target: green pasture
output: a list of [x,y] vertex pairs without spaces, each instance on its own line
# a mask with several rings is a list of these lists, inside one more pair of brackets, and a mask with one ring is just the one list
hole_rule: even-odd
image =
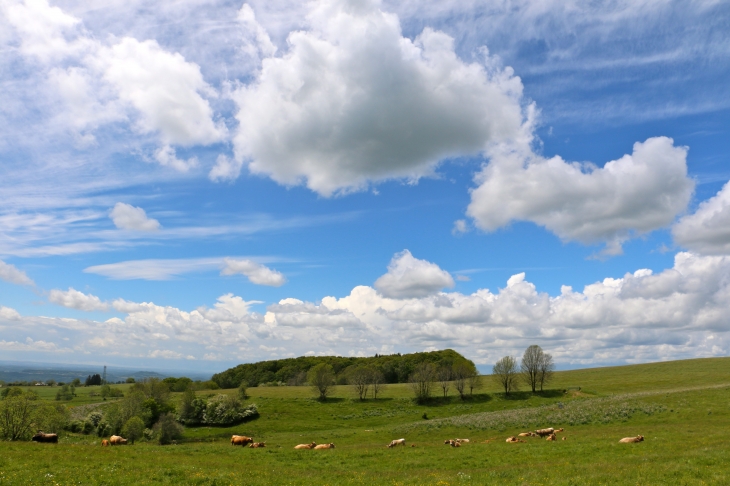
[[[124,447],[102,448],[98,437],[64,433],[58,445],[0,441],[0,484],[217,484],[523,484],[528,485],[577,484],[730,484],[730,358],[722,358],[560,372],[544,394],[518,393],[507,399],[485,376],[485,386],[464,402],[452,390],[447,398],[436,398],[426,406],[413,403],[407,385],[389,385],[378,400],[357,401],[349,387],[337,387],[327,402],[318,402],[308,387],[249,388],[249,402],[257,404],[261,418],[230,428],[195,427],[185,429],[185,438],[176,445],[166,446],[143,442]],[[564,427],[567,440],[554,443],[535,438],[519,444],[505,444],[505,437],[542,426]],[[232,433],[250,435],[268,445],[263,449],[232,447],[229,441]],[[295,444],[311,442],[336,444],[335,450],[292,450]],[[468,437],[472,442],[457,449],[442,444],[445,438]],[[645,441],[638,444],[618,444],[620,437],[645,435]],[[389,440],[405,437],[408,447],[385,448]]]

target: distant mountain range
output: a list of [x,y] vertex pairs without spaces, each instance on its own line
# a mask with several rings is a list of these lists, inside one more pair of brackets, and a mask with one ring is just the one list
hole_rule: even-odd
[[[89,374],[103,374],[104,366],[99,366],[64,364],[0,362],[0,380],[7,382],[24,381],[44,382],[51,379],[57,382],[71,382],[74,378],[78,378],[83,382]],[[124,381],[131,376],[137,381],[147,378],[155,377],[160,379],[170,376],[180,377],[185,376],[195,380],[199,379],[204,380],[210,379],[210,375],[199,375],[191,376],[191,373],[183,373],[144,371],[107,366],[107,382],[113,382]]]

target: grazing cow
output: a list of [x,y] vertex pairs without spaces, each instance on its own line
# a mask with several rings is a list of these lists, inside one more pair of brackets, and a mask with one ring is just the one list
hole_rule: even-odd
[[508,443],[523,443],[526,441],[516,438],[518,437],[512,436],[506,439],[507,444]]
[[543,437],[547,436],[553,433],[554,433],[554,429],[552,427],[550,428],[540,429],[535,431],[536,435]]
[[312,444],[300,444],[294,447],[294,449],[302,450],[303,449],[313,449],[318,445],[314,442],[310,443]]
[[251,442],[253,443],[249,444],[249,448],[261,448],[265,447],[265,443],[263,442]]
[[44,443],[58,443],[58,435],[54,433],[47,434],[42,432],[38,432],[32,437],[32,441]]
[[644,436],[639,435],[635,437],[627,437],[620,440],[619,443],[636,443],[640,442],[644,440]]
[[399,439],[390,441],[392,442],[386,447],[391,448],[392,448],[398,445],[401,445],[406,446],[406,440],[403,438]]
[[250,437],[245,436],[233,435],[231,438],[231,445],[235,445],[234,446],[238,445],[245,446],[246,444],[253,443],[253,439]]
[[555,433],[551,433],[546,439],[548,441],[557,441]]
[[114,435],[110,437],[109,442],[110,445],[127,445],[127,440],[120,436],[119,436]]
[[101,443],[101,446],[104,447],[111,445],[110,444],[109,440],[105,439],[103,439]]
[[317,445],[313,448],[316,450],[327,449],[333,449],[335,448],[335,444],[334,443],[331,443],[327,444],[323,444]]

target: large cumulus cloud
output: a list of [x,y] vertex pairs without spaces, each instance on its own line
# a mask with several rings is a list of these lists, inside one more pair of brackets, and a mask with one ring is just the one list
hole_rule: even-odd
[[730,183],[726,183],[718,194],[706,201],[702,202],[696,212],[681,219],[672,228],[674,240],[679,244],[694,251],[706,254],[730,254]]
[[497,147],[491,153],[491,161],[476,177],[477,187],[471,192],[471,201],[467,211],[478,227],[488,231],[493,231],[514,221],[530,221],[543,226],[563,239],[587,243],[608,242],[607,252],[615,254],[621,252],[621,243],[634,234],[640,234],[671,225],[676,216],[686,208],[694,188],[694,181],[687,176],[686,147],[676,147],[670,138],[656,137],[634,144],[633,152],[599,167],[590,164],[568,163],[558,156],[549,159],[536,155],[527,147],[516,145]]
[[265,58],[256,82],[242,88],[235,95],[240,126],[234,138],[237,159],[247,159],[250,171],[268,175],[278,182],[289,185],[303,183],[322,195],[364,188],[368,182],[400,177],[415,179],[431,173],[436,163],[447,157],[479,153],[491,141],[515,137],[524,121],[521,106],[522,84],[510,69],[493,68],[494,60],[485,55],[484,63],[465,63],[454,53],[453,38],[428,28],[413,40],[403,37],[398,17],[382,11],[377,0],[359,2],[327,0],[315,3],[307,18],[308,30],[292,32],[288,38],[288,51],[281,56]]

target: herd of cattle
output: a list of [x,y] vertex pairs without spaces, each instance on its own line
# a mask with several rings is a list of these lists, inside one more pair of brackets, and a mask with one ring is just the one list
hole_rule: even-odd
[[[506,443],[522,443],[527,442],[521,438],[533,437],[546,438],[547,441],[557,441],[557,433],[561,433],[565,430],[562,428],[555,429],[551,427],[542,429],[520,433],[516,436],[511,436],[506,439]],[[247,444],[249,448],[261,448],[265,447],[265,442],[255,442],[252,437],[237,435],[231,436],[231,445],[239,445],[245,447]],[[321,450],[322,449],[335,449],[335,443],[321,444],[317,444],[313,442],[308,444],[300,444],[293,447],[298,450],[309,449]],[[33,436],[32,441],[47,443],[58,443],[58,434],[48,434],[39,432]],[[102,440],[101,446],[123,445],[127,445],[127,440],[120,436],[113,435],[108,439]],[[444,444],[454,447],[461,447],[462,444],[469,443],[470,439],[458,439],[445,439]],[[642,442],[645,438],[641,435],[634,437],[626,437],[620,440],[619,443],[635,443]],[[405,438],[392,440],[386,447],[393,448],[399,445],[406,446],[406,442]],[[485,442],[489,442],[496,439],[490,439]],[[561,440],[567,439],[564,435]],[[415,448],[415,443],[410,445]]]

